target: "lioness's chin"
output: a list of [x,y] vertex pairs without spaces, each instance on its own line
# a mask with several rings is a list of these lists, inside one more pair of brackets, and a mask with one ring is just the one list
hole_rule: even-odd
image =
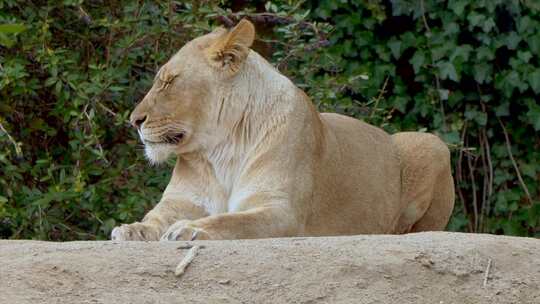
[[170,157],[175,154],[175,150],[176,146],[171,144],[145,144],[145,155],[148,160],[153,164],[160,164],[166,161]]

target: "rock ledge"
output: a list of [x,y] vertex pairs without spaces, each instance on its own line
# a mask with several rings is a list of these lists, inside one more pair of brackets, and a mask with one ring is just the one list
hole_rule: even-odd
[[[163,243],[159,242],[79,242],[57,243],[33,241],[0,241],[0,295],[3,303],[398,303],[402,304],[413,303],[540,303],[540,240],[528,238],[438,232],[412,234],[400,236],[380,235],[336,237]],[[181,277],[175,277],[174,270],[192,244],[203,245],[198,254]]]

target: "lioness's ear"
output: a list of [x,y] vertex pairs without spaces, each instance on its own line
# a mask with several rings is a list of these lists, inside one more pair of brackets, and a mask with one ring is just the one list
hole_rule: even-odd
[[233,73],[237,72],[249,53],[249,49],[253,42],[255,37],[255,29],[252,23],[246,19],[242,19],[236,26],[219,37],[206,51],[209,59],[210,63],[218,67],[228,68]]

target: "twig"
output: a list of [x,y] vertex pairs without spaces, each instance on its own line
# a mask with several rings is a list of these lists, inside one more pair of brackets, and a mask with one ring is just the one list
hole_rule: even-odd
[[488,188],[488,193],[486,211],[486,217],[489,217],[491,205],[491,197],[493,193],[494,171],[492,162],[491,157],[491,152],[489,140],[487,134],[485,127],[483,130],[485,142],[485,151],[487,158],[487,163],[489,171]]
[[490,212],[490,207],[491,197],[493,193],[493,167],[490,154],[490,146],[489,141],[485,127],[480,130],[479,135],[480,142],[482,151],[482,162],[484,170],[484,177],[482,210],[481,214],[480,227],[480,232],[483,232],[484,224],[484,216],[488,217]]
[[7,131],[4,127],[0,121],[0,130],[4,133],[5,133],[8,138],[8,139],[12,144],[14,146],[17,157],[19,157],[22,155],[22,151],[19,143],[16,142],[13,138]]
[[93,23],[92,19],[89,15],[83,8],[83,7],[79,5],[78,7],[79,13],[79,15],[83,22],[87,25],[91,25]]
[[200,246],[196,245],[195,245],[187,252],[185,256],[176,268],[175,272],[175,276],[179,277],[183,275],[186,269],[194,259],[197,254],[199,249],[200,249]]
[[430,33],[431,33],[431,30],[427,22],[427,20],[425,14],[425,9],[424,0],[420,0],[420,2],[422,13],[422,19],[427,32]]
[[108,113],[112,115],[114,117],[118,116],[117,115],[117,113],[116,113],[99,101],[96,100],[97,105],[99,106]]
[[[256,24],[263,24],[272,26],[279,25],[287,25],[297,23],[300,29],[304,29],[311,28],[315,36],[319,37],[319,47],[323,47],[329,45],[329,42],[326,38],[326,33],[320,33],[315,23],[305,21],[301,20],[297,20],[291,16],[281,16],[273,13],[265,12],[263,13],[234,13],[226,15],[219,15],[215,17],[221,24],[228,28],[239,22],[243,18],[250,20]],[[298,8],[296,6],[291,13]]]
[[[103,148],[96,134],[91,134],[91,135],[96,142],[96,145],[100,153],[100,155],[107,164],[109,164],[109,162],[107,158],[105,157]],[[92,119],[88,113],[87,110],[89,104],[86,104],[82,112],[84,114],[88,121],[88,125],[91,130],[93,126],[93,122]]]
[[[493,192],[493,167],[491,159],[491,151],[488,137],[487,132],[485,127],[481,129],[481,133],[483,134],[485,146],[485,153],[488,167],[489,171],[488,188],[488,207],[489,205],[489,199],[491,196]],[[486,110],[485,102],[481,102],[481,106],[484,113],[488,114]],[[478,91],[482,96],[482,93],[478,84],[477,85]],[[489,208],[488,211],[489,213]]]
[[[181,246],[177,247],[177,249],[188,250],[186,249],[190,249],[195,245],[188,244],[184,244],[186,245],[179,245]],[[203,245],[198,245],[199,249],[203,249],[206,247]]]
[[486,287],[489,275],[492,263],[492,259],[490,258],[488,261],[488,262],[484,276],[483,286],[484,288]]
[[[484,131],[484,135],[486,147],[485,146],[486,152],[487,160],[489,171],[489,180],[488,197],[492,196],[493,191],[493,187],[494,171],[491,158],[490,146],[489,141],[485,128],[484,127],[483,133]],[[490,201],[488,199],[488,205]]]
[[[263,24],[276,25],[284,25],[293,23],[298,21],[290,16],[280,16],[273,13],[265,12],[263,13],[233,13],[226,16],[216,16],[216,19],[224,25],[228,26],[237,22],[244,18],[248,19],[255,23]],[[315,33],[318,33],[314,24],[306,21],[299,21],[298,24],[304,27],[310,27],[314,29]]]
[[500,118],[497,118],[502,128],[506,143],[506,146],[509,157],[512,163],[519,181],[521,186],[525,193],[527,197],[529,204],[533,203],[532,202],[532,199],[527,187],[523,180],[518,166],[513,156],[511,149],[511,145],[508,133],[503,123]]
[[476,183],[474,173],[476,166],[472,164],[471,160],[471,156],[469,153],[467,156],[467,162],[469,170],[469,176],[472,186],[473,203],[474,221],[474,231],[472,232],[477,232],[478,230],[479,222],[477,199],[477,194]]
[[[493,192],[493,167],[491,158],[490,153],[491,155],[489,141],[486,130],[487,129],[483,128],[484,139],[485,145],[486,158],[489,171],[488,188],[488,207],[489,205],[489,199],[491,196]],[[489,208],[488,211],[489,213]]]
[[226,16],[223,16],[221,15],[216,17],[219,23],[220,23],[226,27],[227,28],[232,28],[235,24],[231,19]]
[[386,88],[389,80],[389,76],[387,76],[383,85],[382,89],[380,90],[378,95],[375,100],[373,109],[372,110],[370,114],[370,118],[372,118],[374,115],[380,101],[383,97],[383,96],[386,92]]
[[485,140],[483,136],[482,130],[480,130],[478,135],[480,147],[482,165],[483,173],[482,178],[483,176],[482,195],[481,197],[482,201],[480,215],[479,232],[483,232],[484,216],[486,211],[487,203],[488,196],[487,198],[488,177],[486,160],[485,151]]
[[[458,161],[456,163],[456,189],[461,201],[463,205],[463,210],[467,219],[468,224],[469,232],[473,232],[473,228],[470,220],[466,202],[460,186],[461,182],[463,179],[462,167],[463,157],[465,147],[459,149],[458,157]],[[467,122],[465,122],[463,126],[461,137],[461,144],[465,146],[465,138],[467,130]]]

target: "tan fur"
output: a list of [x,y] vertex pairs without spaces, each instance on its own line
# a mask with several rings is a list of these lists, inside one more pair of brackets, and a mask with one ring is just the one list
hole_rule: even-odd
[[177,161],[171,180],[158,204],[140,222],[114,228],[111,238],[119,240],[160,240],[225,239],[363,234],[368,233],[400,233],[425,230],[442,230],[446,225],[454,204],[454,196],[448,148],[436,136],[419,133],[401,133],[391,136],[380,129],[349,117],[327,113],[319,114],[305,94],[250,48],[255,35],[253,24],[243,21],[230,31],[220,29],[189,42],[159,71],[154,85],[132,114],[131,121],[140,127],[139,133],[145,145],[147,157],[153,162],[162,162],[170,155],[177,155]]

